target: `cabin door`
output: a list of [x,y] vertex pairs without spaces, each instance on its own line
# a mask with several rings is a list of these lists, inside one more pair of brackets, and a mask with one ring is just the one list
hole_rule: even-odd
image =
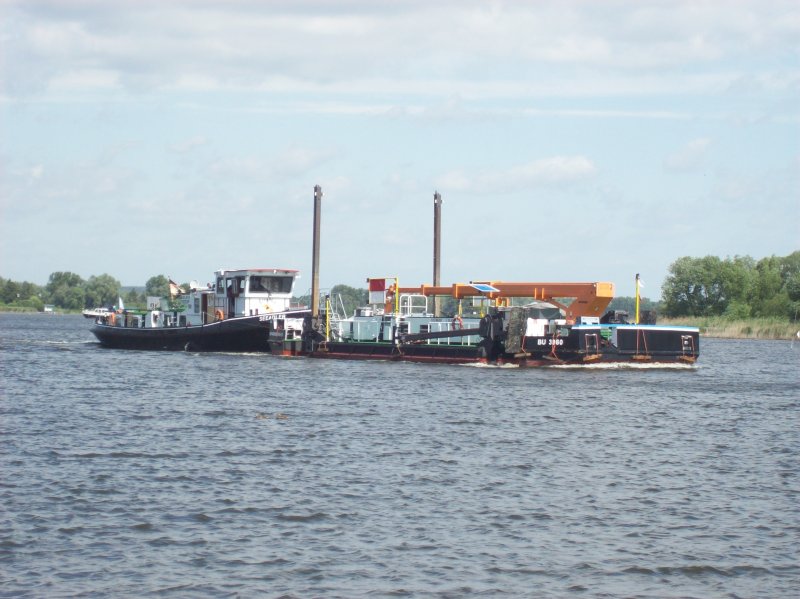
[[227,279],[226,284],[227,314],[227,318],[231,318],[235,316],[236,288],[236,279]]

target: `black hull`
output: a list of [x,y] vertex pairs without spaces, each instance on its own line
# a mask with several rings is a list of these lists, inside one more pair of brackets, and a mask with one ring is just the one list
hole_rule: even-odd
[[598,328],[580,327],[572,328],[566,336],[525,337],[519,352],[511,360],[521,363],[531,362],[536,365],[557,364],[618,363],[677,363],[692,364],[699,358],[699,330],[686,328],[646,326],[626,326],[617,328],[613,344]]
[[322,342],[305,355],[315,358],[400,361],[451,364],[477,364],[514,365],[522,367],[541,367],[565,365],[586,366],[596,364],[694,364],[699,356],[699,333],[695,330],[673,328],[639,327],[628,327],[617,330],[616,345],[611,344],[597,328],[572,328],[567,336],[525,337],[518,352],[510,353],[491,343],[481,345],[419,344],[394,344],[387,342]]
[[[268,321],[263,315],[233,318],[198,326],[154,328],[141,328],[113,326],[96,322],[92,329],[93,333],[104,347],[119,349],[146,350],[221,352],[282,352],[281,342],[270,341],[270,333],[275,338],[275,315],[271,315]],[[287,315],[293,318],[302,317],[303,313]]]
[[386,360],[430,363],[459,364],[478,363],[485,360],[479,347],[473,346],[433,345],[408,345],[399,347],[387,342],[330,342],[321,344],[305,355],[314,358],[369,360]]
[[534,353],[502,354],[490,361],[479,348],[473,347],[458,349],[452,347],[432,349],[426,348],[398,348],[388,344],[352,343],[330,343],[303,354],[311,358],[355,360],[379,360],[409,362],[447,364],[476,364],[513,365],[521,367],[545,367],[571,365],[584,366],[599,364],[681,364],[688,365],[696,362],[697,356],[671,353],[649,354],[637,354],[606,350],[589,354],[578,351],[562,351],[555,355],[548,353]]

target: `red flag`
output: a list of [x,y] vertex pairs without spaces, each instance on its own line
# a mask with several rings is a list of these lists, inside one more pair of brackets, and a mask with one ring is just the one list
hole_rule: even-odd
[[385,302],[386,279],[369,279],[369,302],[372,304],[381,304]]

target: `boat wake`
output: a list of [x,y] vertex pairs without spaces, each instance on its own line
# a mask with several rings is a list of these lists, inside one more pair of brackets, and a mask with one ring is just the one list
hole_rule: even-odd
[[668,363],[645,363],[623,362],[609,362],[607,363],[581,364],[562,364],[546,366],[546,368],[560,369],[595,370],[694,370],[698,368],[698,364]]
[[517,364],[508,363],[502,364],[495,364],[479,363],[472,363],[460,364],[458,365],[473,368],[478,368],[501,369],[516,369],[521,367]]

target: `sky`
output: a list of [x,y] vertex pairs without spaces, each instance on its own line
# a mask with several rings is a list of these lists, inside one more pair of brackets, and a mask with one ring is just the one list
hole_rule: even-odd
[[235,0],[0,0],[0,277],[43,284],[54,271],[113,276],[124,285],[140,285],[160,273],[180,282],[208,282],[217,268],[299,268],[298,295],[311,288],[313,185],[323,187],[320,285],[366,287],[366,277],[398,276],[402,286],[433,282],[433,194],[442,194],[442,284],[473,281],[613,281],[618,295],[633,295],[635,274],[640,272],[645,296],[657,299],[671,264],[680,257],[784,256],[800,249],[800,3],[785,1],[589,1],[579,2]]

